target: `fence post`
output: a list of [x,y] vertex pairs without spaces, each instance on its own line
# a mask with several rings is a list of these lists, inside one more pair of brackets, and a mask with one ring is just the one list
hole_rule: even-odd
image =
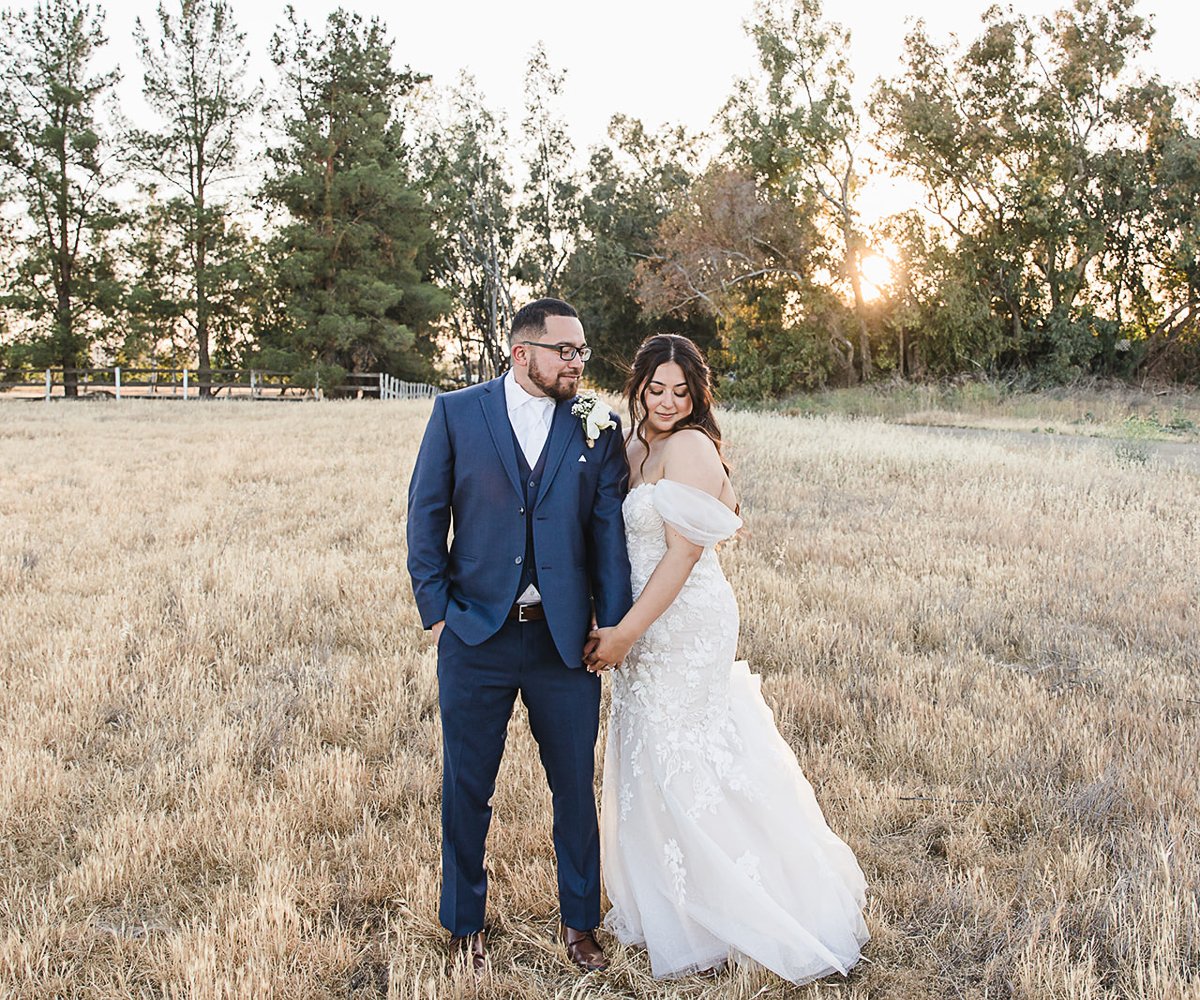
[[50,401],[52,393],[52,387],[53,383],[51,370],[48,368],[45,372],[45,401]]
[[115,386],[115,396],[117,400],[121,399],[121,370],[120,366],[114,366]]
[[187,401],[188,397],[189,376],[188,369],[184,366],[183,373],[183,381],[182,385],[183,391],[183,399]]
[[378,397],[381,401],[387,398],[385,386],[386,384],[385,380],[387,376],[381,371],[378,375]]

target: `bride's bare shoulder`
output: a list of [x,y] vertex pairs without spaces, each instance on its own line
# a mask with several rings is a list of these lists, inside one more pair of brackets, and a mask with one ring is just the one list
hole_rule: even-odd
[[702,430],[691,428],[685,428],[673,433],[665,444],[663,455],[663,475],[667,478],[701,489],[719,498],[723,492],[727,477],[716,445]]
[[664,456],[673,455],[692,460],[701,459],[720,463],[720,457],[715,443],[705,432],[697,428],[683,428],[671,434],[664,444]]

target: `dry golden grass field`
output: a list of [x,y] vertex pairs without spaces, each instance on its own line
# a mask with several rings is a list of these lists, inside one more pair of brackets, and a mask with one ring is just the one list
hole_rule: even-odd
[[940,438],[875,421],[730,413],[723,418],[748,529],[722,553],[743,610],[742,645],[835,830],[855,849],[868,878],[871,943],[851,977],[796,989],[761,971],[738,970],[713,981],[654,982],[644,955],[616,948],[608,975],[580,977],[550,939],[556,921],[548,794],[523,715],[514,718],[490,839],[492,973],[479,991],[447,961],[437,917],[439,765],[434,653],[416,618],[404,565],[406,485],[428,403],[0,405],[0,996],[24,998],[588,998],[1136,998],[1200,997],[1200,475],[1110,448],[1026,450],[1018,440]]

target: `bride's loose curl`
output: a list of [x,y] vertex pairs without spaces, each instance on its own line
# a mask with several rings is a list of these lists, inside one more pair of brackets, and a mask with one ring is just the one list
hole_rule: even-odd
[[644,435],[643,423],[650,410],[644,398],[648,385],[660,365],[671,362],[680,365],[692,403],[692,412],[677,422],[669,433],[688,428],[699,429],[714,443],[726,474],[731,470],[723,455],[721,433],[713,412],[713,397],[711,372],[698,346],[690,338],[675,334],[657,334],[644,339],[635,355],[624,390],[634,434],[646,450],[638,473],[643,475],[645,462],[649,456],[649,443]]

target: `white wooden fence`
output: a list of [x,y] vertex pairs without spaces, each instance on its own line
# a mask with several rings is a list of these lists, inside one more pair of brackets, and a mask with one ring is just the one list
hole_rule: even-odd
[[437,395],[440,390],[436,387],[428,384],[405,382],[384,373],[378,373],[379,385],[378,394],[380,399],[416,399],[431,398]]
[[66,379],[70,374],[78,396],[85,398],[172,398],[185,400],[200,398],[202,385],[212,397],[263,399],[322,399],[329,395],[387,400],[432,398],[440,391],[436,386],[402,381],[386,373],[348,373],[345,383],[333,386],[293,384],[290,373],[262,370],[212,370],[202,373],[195,369],[143,369],[115,367],[83,369],[46,369],[40,378],[27,371],[7,380],[0,375],[0,397],[49,400],[65,396]]

